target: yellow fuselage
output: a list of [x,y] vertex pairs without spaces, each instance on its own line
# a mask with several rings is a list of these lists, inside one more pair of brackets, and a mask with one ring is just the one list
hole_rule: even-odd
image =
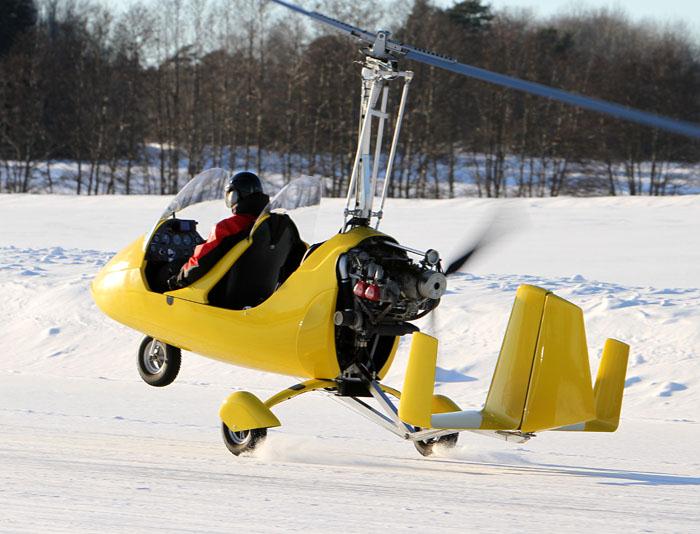
[[[241,366],[298,377],[334,379],[340,373],[335,344],[335,326],[333,322],[338,289],[336,267],[339,256],[368,238],[383,235],[369,228],[358,228],[336,235],[318,247],[271,297],[257,307],[243,310],[229,310],[208,305],[207,294],[250,245],[250,238],[238,243],[212,270],[190,287],[163,294],[150,291],[145,276],[144,237],[139,238],[119,253],[98,273],[91,286],[93,298],[103,312],[117,321],[165,343],[215,359]],[[384,376],[392,362],[398,342],[396,338],[391,354],[379,375]]]

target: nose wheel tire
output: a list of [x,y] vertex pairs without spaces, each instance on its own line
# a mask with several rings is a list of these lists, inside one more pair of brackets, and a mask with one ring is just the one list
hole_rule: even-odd
[[225,423],[222,423],[222,435],[227,448],[233,454],[237,456],[243,453],[252,451],[264,441],[267,435],[267,429],[264,428],[241,431],[239,432],[231,430]]
[[414,442],[415,447],[422,456],[432,456],[435,447],[444,447],[449,449],[454,448],[457,444],[459,433],[445,435],[438,438],[433,438],[423,441],[418,441]]
[[179,348],[164,343],[147,336],[141,343],[138,354],[138,368],[141,378],[148,384],[155,387],[161,387],[166,386],[172,383],[178,375],[181,364],[181,352]]

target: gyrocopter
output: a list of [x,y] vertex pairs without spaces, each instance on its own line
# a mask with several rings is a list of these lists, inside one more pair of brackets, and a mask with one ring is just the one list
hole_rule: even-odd
[[[158,283],[155,274],[166,264],[188,258],[202,239],[196,230],[196,221],[177,217],[182,210],[220,196],[229,173],[213,168],[193,178],[172,201],[151,231],[118,253],[98,274],[92,283],[93,299],[106,315],[146,335],[138,352],[139,372],[147,384],[164,387],[177,377],[182,349],[239,366],[296,377],[304,380],[263,401],[247,391],[234,391],[219,409],[225,444],[234,455],[254,449],[267,435],[267,429],[281,425],[271,410],[279,404],[313,391],[324,391],[405,440],[411,441],[423,455],[430,455],[435,445],[455,446],[460,431],[474,431],[522,443],[544,430],[612,432],[618,427],[629,349],[625,343],[609,338],[605,343],[596,381],[592,384],[582,310],[545,289],[523,284],[517,293],[487,397],[482,410],[463,410],[447,397],[434,394],[438,339],[422,332],[411,322],[434,312],[446,290],[449,275],[463,267],[479,244],[444,268],[438,251],[414,249],[379,231],[413,72],[398,68],[402,58],[416,61],[493,83],[700,139],[698,126],[520,80],[459,63],[453,59],[390,40],[388,32],[371,33],[280,0],[274,2],[364,42],[359,135],[341,231],[324,241],[310,246],[300,236],[293,213],[320,203],[321,180],[305,177],[291,182],[272,200],[244,239],[232,245],[208,273],[188,287],[170,291]],[[412,337],[402,392],[383,384],[402,336]],[[379,174],[384,130],[390,116],[387,110],[389,86],[398,82],[402,85],[389,153]]]

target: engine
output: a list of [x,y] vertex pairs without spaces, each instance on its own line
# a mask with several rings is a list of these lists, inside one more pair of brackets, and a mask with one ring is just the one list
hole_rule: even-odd
[[[384,239],[371,239],[350,250],[339,259],[338,272],[340,288],[337,309],[334,319],[339,360],[342,368],[358,362],[376,371],[388,357],[386,345],[390,339],[393,345],[394,337],[414,332],[418,328],[408,322],[422,317],[434,309],[446,290],[446,277],[441,271],[439,255],[434,249],[423,254]],[[419,259],[415,262],[408,253],[420,253]]]

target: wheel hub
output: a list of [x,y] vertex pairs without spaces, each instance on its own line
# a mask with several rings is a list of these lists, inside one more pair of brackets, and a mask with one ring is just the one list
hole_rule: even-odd
[[250,441],[251,437],[251,432],[248,430],[237,432],[229,429],[228,432],[231,441],[237,445],[243,445]]
[[153,341],[147,351],[145,351],[144,358],[144,365],[147,371],[152,374],[156,374],[161,371],[165,363],[165,351],[160,343]]

